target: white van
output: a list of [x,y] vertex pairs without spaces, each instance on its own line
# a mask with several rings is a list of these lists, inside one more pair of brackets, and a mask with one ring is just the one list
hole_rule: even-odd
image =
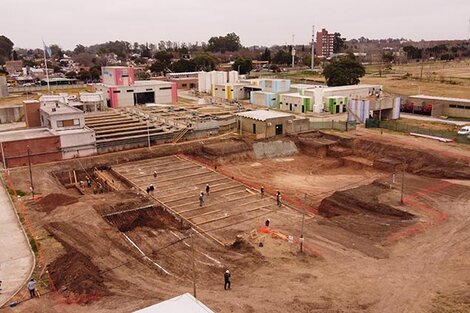
[[466,126],[462,127],[458,132],[458,135],[470,135],[470,126]]

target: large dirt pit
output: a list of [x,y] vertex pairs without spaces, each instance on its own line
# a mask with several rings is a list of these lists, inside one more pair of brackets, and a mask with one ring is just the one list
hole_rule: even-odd
[[[52,176],[48,167],[34,167],[37,188],[43,194],[42,201],[25,201],[29,209],[23,217],[32,223],[42,257],[48,266],[49,280],[39,266],[34,275],[52,290],[52,283],[59,292],[46,293],[41,299],[23,302],[10,312],[129,312],[193,290],[194,263],[198,298],[216,312],[441,312],[445,311],[470,312],[467,294],[470,287],[470,203],[469,168],[459,160],[432,155],[410,144],[403,153],[409,159],[401,160],[400,147],[385,144],[387,137],[350,138],[314,133],[290,138],[298,147],[299,153],[288,157],[257,158],[249,143],[238,140],[206,146],[192,154],[167,156],[111,165],[92,177],[111,187],[107,193],[84,192],[71,198],[66,190],[77,185],[71,168],[55,168]],[[28,170],[17,170],[10,175],[18,190],[27,188]],[[223,273],[227,268],[232,271],[232,290],[223,290]],[[201,191],[205,192],[206,183],[211,187],[202,204],[197,200]],[[283,202],[278,207],[275,196],[278,190]],[[299,252],[302,233],[304,237],[303,253]],[[156,190],[147,194],[146,189],[151,183]],[[265,191],[264,196],[259,192],[262,185]],[[401,173],[405,161],[406,173]]]

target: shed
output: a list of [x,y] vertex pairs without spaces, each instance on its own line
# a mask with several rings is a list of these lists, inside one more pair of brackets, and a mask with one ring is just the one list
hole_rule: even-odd
[[283,135],[293,130],[293,121],[296,117],[291,114],[269,110],[257,110],[251,111],[237,113],[238,119],[238,129],[243,133],[253,134],[257,139],[273,137],[277,135]]

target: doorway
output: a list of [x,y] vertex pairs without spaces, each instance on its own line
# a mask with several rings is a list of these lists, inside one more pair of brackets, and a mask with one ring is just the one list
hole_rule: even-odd
[[153,91],[151,92],[147,92],[135,93],[134,96],[134,105],[140,105],[148,103],[155,103],[155,92]]
[[253,124],[253,134],[256,134],[256,124]]
[[283,133],[283,125],[281,124],[279,124],[275,126],[275,135],[282,135]]

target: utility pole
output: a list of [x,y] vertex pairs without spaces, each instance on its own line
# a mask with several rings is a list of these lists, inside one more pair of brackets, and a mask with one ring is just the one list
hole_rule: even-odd
[[405,168],[406,164],[407,163],[403,162],[402,170],[401,185],[401,196],[400,203],[403,204],[404,204],[404,188],[405,172]]
[[192,260],[193,281],[193,295],[196,299],[196,275],[195,262],[195,258],[194,239],[194,232],[192,228],[189,237],[190,235],[191,240]]
[[296,54],[295,49],[295,35],[292,35],[292,52],[291,50],[292,58],[292,68],[296,67],[295,66],[295,52]]
[[32,174],[31,157],[31,152],[29,144],[27,147],[28,161],[29,170],[30,178],[30,187],[32,195],[32,198],[34,198],[34,191],[33,178]]
[[312,72],[314,69],[314,55],[315,39],[315,27],[313,24],[312,29],[312,35],[311,52],[311,66]]
[[300,252],[303,253],[304,235],[304,230],[305,212],[307,204],[307,195],[305,192],[304,197],[304,208],[302,218],[301,231],[300,240]]

